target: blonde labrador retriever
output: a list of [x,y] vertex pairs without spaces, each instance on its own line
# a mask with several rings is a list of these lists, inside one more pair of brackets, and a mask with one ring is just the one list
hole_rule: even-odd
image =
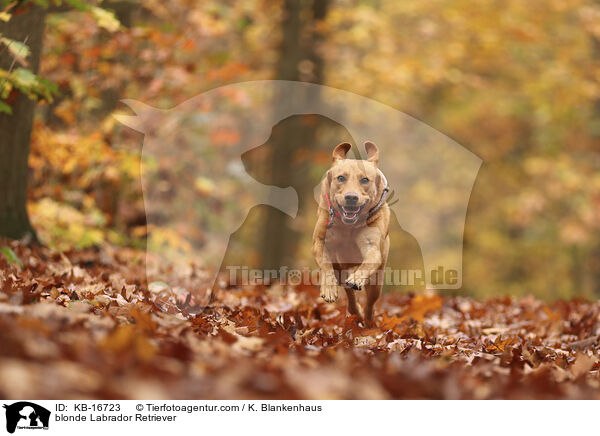
[[346,156],[352,145],[348,143],[340,143],[333,151],[333,163],[321,185],[321,194],[317,221],[313,236],[313,253],[321,274],[320,295],[327,303],[336,301],[343,287],[347,295],[349,313],[362,318],[360,307],[357,303],[355,292],[364,289],[366,293],[366,301],[363,318],[372,325],[374,305],[381,293],[383,274],[389,251],[389,234],[390,210],[385,200],[389,191],[385,177],[378,167],[379,150],[374,143],[367,141],[365,145],[367,160],[346,159]]

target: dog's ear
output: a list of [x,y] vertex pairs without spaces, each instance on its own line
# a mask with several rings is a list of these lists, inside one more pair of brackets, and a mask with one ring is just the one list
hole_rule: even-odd
[[332,154],[333,160],[335,162],[339,160],[343,160],[346,159],[346,156],[348,152],[351,148],[352,147],[350,143],[346,142],[342,143],[341,143],[335,147]]
[[378,148],[374,143],[370,141],[366,141],[364,144],[367,155],[367,161],[371,162],[377,165],[379,157],[379,152]]

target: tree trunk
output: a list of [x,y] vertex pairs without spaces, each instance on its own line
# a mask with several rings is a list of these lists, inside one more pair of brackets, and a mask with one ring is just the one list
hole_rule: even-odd
[[[587,261],[587,267],[585,270],[585,276],[582,280],[583,284],[588,284],[596,298],[600,298],[600,241],[595,237],[589,252],[589,257]],[[594,60],[600,59],[600,36],[592,35],[592,52]],[[594,100],[592,125],[596,126],[600,118],[600,99]],[[595,143],[600,142],[600,132],[595,128],[589,132]],[[578,266],[574,261],[572,266],[573,274],[577,274]],[[600,1],[595,1],[595,6],[600,6]],[[582,291],[576,289],[576,293]],[[573,286],[577,286],[576,281]]]
[[[323,37],[314,29],[316,23],[324,19],[327,12],[328,0],[313,0],[312,9],[305,14],[303,7],[307,3],[300,0],[284,0],[284,17],[281,24],[283,36],[276,78],[284,80],[308,80],[301,76],[299,66],[303,60],[309,61],[312,67],[312,74],[308,79],[315,83],[323,83],[323,61],[318,52],[318,45]],[[299,201],[299,215],[308,194],[312,198],[312,186],[307,186],[306,181],[300,180],[294,169],[292,158],[300,148],[312,147],[315,142],[315,133],[317,126],[308,126],[302,122],[302,117],[296,116],[281,123],[281,129],[273,140],[273,152],[270,168],[272,184],[282,187],[291,185],[298,191]],[[299,237],[298,232],[285,224],[291,219],[278,210],[269,207],[262,232],[262,264],[265,269],[276,269],[291,262],[295,255]],[[319,99],[318,93],[312,93],[308,98]],[[303,40],[302,35],[307,33],[309,37]],[[309,16],[309,20],[303,20],[302,16]]]
[[[13,115],[0,114],[0,236],[17,239],[30,236],[35,242],[37,239],[28,217],[26,205],[27,194],[28,160],[30,141],[35,105],[33,101],[17,90],[13,90],[7,102],[12,106]],[[8,23],[0,23],[0,33],[11,39],[22,42],[26,39],[31,52],[28,58],[29,67],[34,73],[38,72],[41,53],[46,11],[43,7],[31,4],[26,6],[21,10],[17,10]],[[0,67],[6,70],[10,68],[13,59],[5,49],[0,56]]]

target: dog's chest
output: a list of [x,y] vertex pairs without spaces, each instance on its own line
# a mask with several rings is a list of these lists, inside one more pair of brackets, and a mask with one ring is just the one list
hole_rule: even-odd
[[325,247],[331,259],[334,263],[347,264],[360,264],[363,260],[360,248],[355,240],[357,240],[355,232],[336,229],[332,229],[327,232],[325,239]]

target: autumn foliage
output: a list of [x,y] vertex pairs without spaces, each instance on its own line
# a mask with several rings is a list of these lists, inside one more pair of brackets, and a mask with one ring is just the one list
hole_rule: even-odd
[[[451,137],[484,160],[472,194],[465,226],[464,293],[482,298],[504,295],[524,296],[530,294],[542,299],[597,297],[599,287],[600,171],[597,157],[598,143],[600,6],[593,0],[553,1],[541,0],[479,1],[475,4],[445,0],[437,2],[408,2],[335,0],[301,3],[297,53],[290,54],[298,80],[319,83],[362,95],[405,112]],[[32,136],[28,198],[31,219],[41,241],[57,249],[82,248],[105,243],[142,247],[148,232],[176,246],[178,236],[161,229],[146,229],[139,171],[142,136],[115,121],[115,114],[131,114],[118,100],[125,98],[138,100],[160,109],[172,108],[210,89],[239,82],[279,78],[285,56],[293,51],[285,46],[287,2],[262,0],[232,1],[149,0],[142,2],[109,2],[115,17],[73,9],[48,14],[39,76],[57,89],[53,101],[39,102]],[[400,239],[407,236],[393,229],[391,256],[410,260],[401,268],[421,269],[421,252]],[[329,147],[309,155],[310,172],[322,176],[331,147],[345,138],[340,135],[321,139]],[[293,227],[304,236],[296,250],[285,251],[291,258],[305,260],[314,221],[308,216]],[[237,139],[239,132],[215,129],[210,139],[224,145]],[[246,262],[256,254],[248,237],[241,241]],[[329,4],[325,15],[318,18],[310,7],[312,3]],[[259,159],[271,165],[274,157],[267,153]],[[24,78],[21,70],[12,77],[16,85]],[[9,80],[2,97],[10,91]]]
[[[318,289],[306,286],[232,287],[223,282],[213,293],[193,288],[197,269],[182,270],[162,265],[156,271],[169,279],[172,288],[161,282],[144,283],[142,253],[105,246],[101,249],[61,252],[4,242],[0,264],[0,397],[76,398],[351,399],[425,398],[434,399],[559,398],[598,398],[598,323],[600,304],[583,301],[544,303],[530,297],[522,299],[502,298],[482,302],[462,297],[447,298],[436,294],[385,294],[377,308],[376,327],[367,329],[346,314],[342,302],[327,304],[318,298]],[[185,289],[194,290],[192,299]]]
[[[350,399],[427,398],[432,399],[599,398],[600,302],[600,239],[600,3],[595,0],[498,0],[413,2],[375,0],[247,1],[144,0],[140,1],[37,0],[33,2],[0,0],[0,113],[10,130],[18,95],[37,101],[30,140],[9,147],[24,154],[20,183],[31,223],[43,247],[0,239],[0,398],[182,398]],[[277,79],[311,82],[355,93],[403,112],[451,138],[484,161],[472,191],[465,220],[462,289],[436,294],[410,283],[387,287],[376,308],[376,326],[367,327],[345,314],[343,297],[335,305],[322,302],[314,286],[234,286],[220,278],[212,291],[198,284],[205,271],[193,264],[184,268],[145,257],[147,246],[185,247],[189,243],[180,229],[150,224],[141,185],[141,166],[166,189],[182,183],[179,162],[191,165],[190,159],[174,154],[168,159],[143,161],[143,135],[117,122],[118,115],[133,115],[120,99],[132,99],[165,111],[211,89],[240,82]],[[283,264],[314,268],[310,247],[316,208],[313,191],[329,166],[334,144],[352,140],[345,126],[308,114],[273,125],[273,140],[238,157],[250,176],[266,185],[294,187],[300,199],[296,220],[272,219],[279,211],[264,205],[255,207],[231,237],[226,262],[271,270],[273,258]],[[206,168],[230,168],[222,151],[242,140],[239,130],[213,122],[206,132],[182,130],[168,140],[197,142],[208,136],[215,148],[193,172],[192,186],[208,218],[229,225],[223,213],[244,200],[211,178]],[[424,270],[418,241],[392,216],[390,266],[399,270]],[[42,46],[5,32],[12,19],[31,12],[30,4],[35,2],[46,26],[36,26]],[[431,201],[452,205],[456,198],[440,196],[426,180],[414,189]],[[394,172],[411,163],[412,156],[385,155],[386,162]],[[382,123],[366,113],[360,117],[365,126],[377,130]],[[244,105],[248,95],[229,95],[230,105]],[[193,235],[209,233],[201,223],[193,221]],[[18,216],[3,203],[0,216]],[[177,212],[183,215],[190,203],[180,201]],[[416,207],[402,198],[394,198],[404,208]],[[39,72],[33,67],[35,51],[39,56]]]

